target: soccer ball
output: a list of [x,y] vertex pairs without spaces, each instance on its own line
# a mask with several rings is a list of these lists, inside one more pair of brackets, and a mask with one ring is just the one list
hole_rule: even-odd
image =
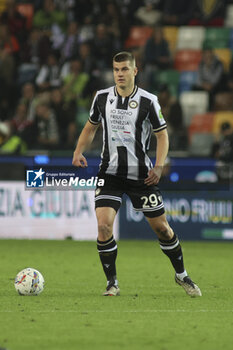
[[44,279],[41,273],[35,269],[33,268],[26,268],[18,273],[15,279],[15,287],[17,292],[21,295],[37,295],[41,293],[43,291],[44,287]]

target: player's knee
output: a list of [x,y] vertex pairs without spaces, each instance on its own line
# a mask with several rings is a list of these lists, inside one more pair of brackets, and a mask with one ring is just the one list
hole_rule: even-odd
[[102,241],[104,241],[110,238],[112,234],[112,225],[105,223],[99,223],[98,226],[98,238]]
[[160,225],[159,223],[155,229],[156,232],[159,238],[163,240],[168,240],[172,239],[173,235],[174,235],[173,231],[169,225],[168,223],[160,223]]

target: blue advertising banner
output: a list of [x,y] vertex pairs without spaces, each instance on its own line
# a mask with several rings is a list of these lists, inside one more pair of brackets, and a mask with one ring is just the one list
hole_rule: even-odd
[[[233,187],[226,191],[177,191],[167,191],[162,193],[166,211],[167,218],[170,225],[182,240],[190,240],[213,239],[233,240]],[[154,234],[146,220],[142,212],[135,212],[129,199],[125,196],[120,212],[120,239],[154,239]]]
[[[161,188],[168,221],[180,238],[186,240],[215,239],[222,239],[233,240],[233,186],[228,181],[222,184],[217,181],[224,174],[228,174],[229,169],[221,168],[213,158],[176,158],[172,157],[166,165],[166,171],[160,180],[159,187]],[[67,172],[80,179],[87,179],[86,186],[83,190],[94,190],[95,184],[89,187],[89,179],[96,179],[100,161],[99,157],[87,156],[88,168],[83,169],[72,166],[72,158],[68,156],[60,157],[43,154],[32,156],[0,156],[0,181],[23,181],[25,185],[25,193],[35,187],[41,190],[47,179],[47,190],[53,190],[57,192],[59,183],[63,184],[60,173]],[[125,197],[119,212],[120,226],[120,239],[155,239],[153,233],[141,212],[135,212],[129,199]],[[0,196],[0,216],[5,217],[5,213],[9,213],[8,207],[8,200],[5,195],[13,192],[13,186],[10,190],[3,188],[2,197]],[[60,192],[67,189],[60,186],[59,191],[59,198],[65,198],[66,194],[61,194]],[[18,213],[23,207],[14,202]],[[56,187],[51,188],[54,180]],[[64,177],[64,187],[67,181]],[[76,184],[72,190],[77,190]],[[47,196],[43,191],[43,196]],[[22,226],[26,227],[25,222]]]

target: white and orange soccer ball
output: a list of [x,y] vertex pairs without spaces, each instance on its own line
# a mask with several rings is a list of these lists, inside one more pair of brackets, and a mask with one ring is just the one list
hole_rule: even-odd
[[17,292],[21,295],[38,295],[43,291],[44,287],[44,279],[41,273],[37,270],[33,268],[26,268],[18,273],[15,279],[15,287]]

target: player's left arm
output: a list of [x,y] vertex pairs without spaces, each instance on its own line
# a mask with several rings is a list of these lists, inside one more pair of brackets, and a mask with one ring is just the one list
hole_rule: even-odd
[[160,131],[156,133],[155,133],[157,141],[156,158],[156,162],[154,168],[153,168],[148,172],[148,176],[145,180],[145,184],[149,185],[158,184],[158,183],[160,179],[165,161],[165,160],[167,156],[169,145],[169,141],[168,136],[167,129],[164,129]]

